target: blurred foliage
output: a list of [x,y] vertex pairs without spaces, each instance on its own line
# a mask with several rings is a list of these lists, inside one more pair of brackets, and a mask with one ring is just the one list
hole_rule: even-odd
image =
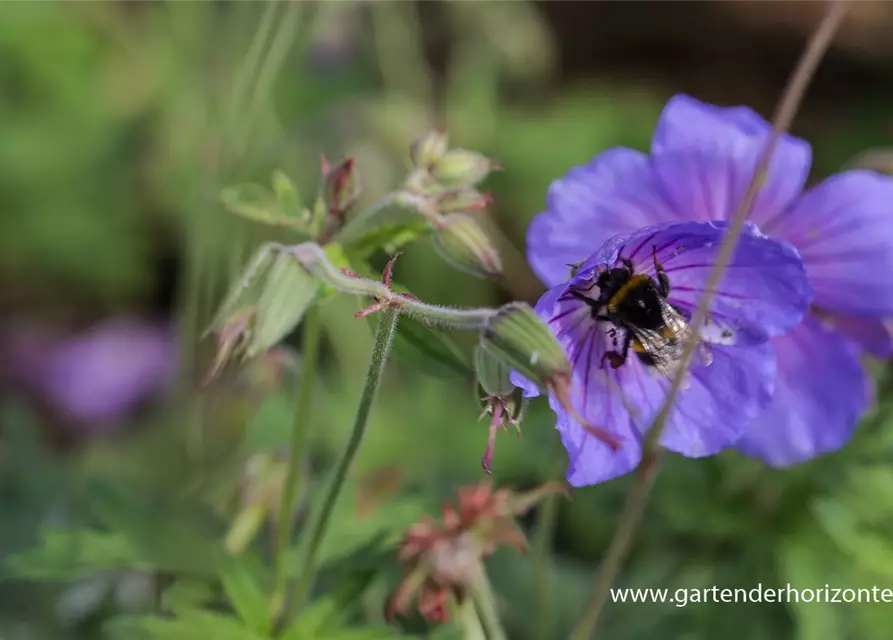
[[[128,310],[174,317],[181,322],[186,375],[207,365],[206,343],[194,346],[230,279],[261,241],[297,241],[291,228],[270,230],[228,213],[218,195],[225,186],[253,182],[265,188],[229,193],[247,218],[257,217],[257,201],[299,202],[309,207],[319,185],[319,154],[354,157],[363,170],[363,205],[370,205],[407,172],[409,142],[434,125],[445,125],[454,141],[498,159],[505,169],[487,182],[498,202],[481,222],[500,249],[507,275],[499,286],[452,270],[412,226],[383,236],[402,246],[396,273],[402,287],[428,301],[459,306],[496,305],[512,297],[534,301],[542,289],[523,262],[523,230],[544,202],[550,180],[605,148],[618,145],[646,148],[663,100],[675,90],[660,80],[594,72],[583,82],[559,82],[560,42],[531,3],[167,3],[4,3],[0,9],[0,188],[6,212],[0,218],[0,288],[7,313],[66,325]],[[223,543],[244,464],[252,454],[285,448],[293,409],[295,372],[267,379],[261,366],[225,376],[200,395],[197,413],[183,410],[190,385],[181,379],[171,402],[120,421],[118,437],[61,453],[49,444],[58,420],[11,390],[0,397],[0,636],[8,640],[59,638],[269,638],[267,526],[242,556],[227,555]],[[844,452],[780,472],[731,452],[704,461],[668,457],[620,587],[853,587],[893,587],[893,407],[886,378],[880,376],[878,408]],[[458,622],[433,631],[419,620],[385,627],[381,605],[400,577],[392,550],[407,525],[435,508],[458,485],[478,480],[486,433],[469,373],[470,342],[460,335],[448,342],[417,325],[404,327],[352,479],[321,552],[323,571],[313,604],[285,629],[282,638],[383,639],[411,632],[430,638],[463,637]],[[547,581],[552,606],[548,638],[563,638],[583,604],[630,480],[575,491],[573,502],[561,505],[547,573],[535,575],[531,559],[502,551],[487,565],[510,638],[533,638],[541,614],[536,579]],[[602,638],[887,640],[889,607],[876,604],[608,604]],[[315,399],[314,437],[297,520],[299,528],[328,468],[347,438],[372,339],[353,299],[336,296],[323,309],[325,340]],[[548,407],[536,402],[525,419],[523,438],[500,435],[493,473],[498,482],[525,487],[556,477]],[[830,172],[870,145],[888,109],[879,101],[813,116],[817,169]],[[382,238],[373,237],[359,254],[380,270]],[[440,354],[423,371],[418,370],[420,348]],[[266,187],[275,168],[296,182]],[[169,259],[178,266],[174,279],[161,266]],[[282,217],[303,215],[299,209],[283,207]]]

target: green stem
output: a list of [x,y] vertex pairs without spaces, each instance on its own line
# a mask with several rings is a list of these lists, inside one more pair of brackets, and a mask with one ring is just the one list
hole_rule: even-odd
[[460,612],[460,617],[465,634],[465,640],[488,640],[482,625],[478,614],[472,601],[466,601],[461,605]]
[[398,320],[398,312],[389,308],[380,312],[371,360],[366,377],[365,384],[355,418],[350,439],[340,459],[333,479],[323,500],[321,513],[309,529],[310,538],[301,565],[302,571],[295,590],[295,602],[297,607],[302,607],[308,596],[315,576],[317,552],[328,527],[336,504],[364,436],[370,414],[392,346]]
[[[532,568],[535,597],[535,609],[536,631],[535,638],[546,638],[550,636],[552,621],[552,607],[553,603],[551,583],[552,582],[551,565],[552,558],[551,549],[558,511],[559,495],[553,494],[546,497],[540,509],[532,546]],[[565,463],[564,451],[559,438],[556,437],[552,445],[551,460],[548,476],[549,481],[564,469]]]
[[774,149],[781,136],[789,127],[818,65],[831,43],[848,8],[848,0],[837,0],[830,3],[824,18],[813,34],[788,81],[773,118],[772,130],[754,170],[753,176],[732,217],[731,222],[691,324],[692,336],[686,342],[679,367],[672,381],[666,397],[657,415],[647,430],[643,444],[641,461],[637,468],[636,482],[628,497],[592,593],[581,618],[571,636],[571,640],[588,640],[591,636],[642,517],[657,468],[657,455],[660,439],[670,415],[675,399],[683,384],[699,339],[700,328],[708,314],[709,305],[726,266],[731,260],[738,238],[755,199],[764,181]]
[[286,558],[292,535],[292,527],[297,487],[301,478],[303,467],[302,462],[306,453],[310,430],[312,401],[321,332],[320,311],[318,306],[314,305],[308,311],[303,325],[302,356],[298,395],[291,435],[291,444],[287,467],[287,474],[279,509],[274,551],[274,586],[271,598],[271,614],[278,616],[283,606],[287,583]]
[[480,621],[485,630],[489,640],[508,640],[499,617],[494,594],[486,574],[482,571],[481,575],[474,587],[472,591],[472,596],[480,614]]

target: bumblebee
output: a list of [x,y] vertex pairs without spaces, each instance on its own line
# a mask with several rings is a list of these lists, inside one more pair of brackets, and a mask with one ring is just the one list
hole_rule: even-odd
[[[646,274],[636,273],[632,261],[627,258],[620,258],[622,266],[608,269],[600,274],[596,282],[599,289],[598,299],[590,298],[577,291],[574,295],[590,307],[593,318],[613,324],[608,336],[613,338],[615,349],[603,353],[601,367],[607,362],[615,369],[621,367],[626,361],[630,347],[641,363],[652,368],[664,377],[670,377],[682,356],[685,343],[693,331],[680,311],[667,301],[670,290],[670,281],[656,256],[656,247],[652,246],[656,279]],[[702,349],[699,353],[701,364],[709,364],[709,353]],[[618,351],[617,328],[624,330],[622,345]]]

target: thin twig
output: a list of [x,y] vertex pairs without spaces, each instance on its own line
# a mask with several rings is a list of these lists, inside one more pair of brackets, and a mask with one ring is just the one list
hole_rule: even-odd
[[755,168],[753,177],[735,212],[692,323],[692,334],[685,346],[680,365],[672,381],[665,400],[658,414],[647,432],[643,445],[642,459],[637,469],[636,483],[629,495],[616,531],[610,544],[594,589],[581,618],[572,635],[572,640],[586,640],[591,636],[615,578],[635,534],[645,508],[650,487],[656,473],[657,453],[659,441],[700,339],[700,328],[707,316],[710,302],[726,267],[732,258],[739,237],[757,194],[765,179],[771,156],[780,137],[787,131],[818,65],[828,48],[845,15],[848,5],[847,0],[834,0],[830,5],[822,21],[812,36],[790,78],[774,115],[772,130]]

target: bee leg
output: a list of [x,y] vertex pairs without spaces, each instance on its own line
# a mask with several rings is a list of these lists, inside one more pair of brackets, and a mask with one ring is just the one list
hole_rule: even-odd
[[669,295],[670,289],[670,284],[669,279],[663,267],[656,257],[656,245],[652,245],[653,253],[653,262],[658,281],[660,294],[665,298]]
[[623,346],[620,351],[607,351],[603,354],[600,364],[601,368],[605,368],[605,361],[607,360],[613,369],[618,369],[626,362],[629,349],[631,344],[632,338],[631,334],[628,331],[624,338]]
[[620,257],[619,259],[622,264],[628,269],[631,274],[635,272],[634,264],[630,258],[626,257]]

